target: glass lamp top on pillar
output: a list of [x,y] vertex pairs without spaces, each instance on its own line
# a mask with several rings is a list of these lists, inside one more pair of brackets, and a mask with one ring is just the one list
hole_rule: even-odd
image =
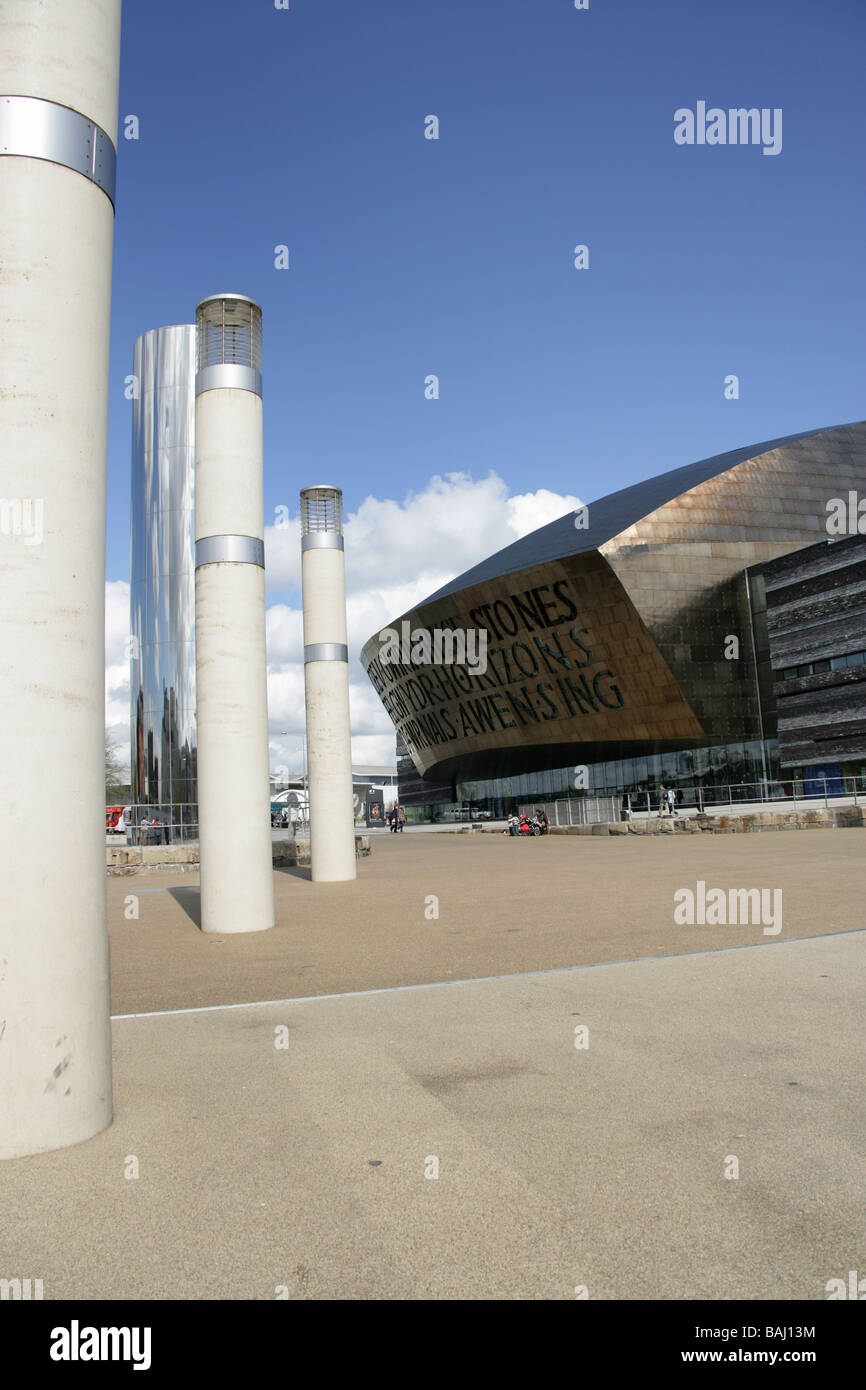
[[[311,537],[328,535],[342,538],[342,491],[338,488],[328,485],[317,485],[301,490],[300,497],[302,529],[302,549],[311,548],[304,543]],[[323,540],[317,544],[327,544]]]
[[196,396],[209,389],[230,388],[250,390],[262,396],[262,308],[248,296],[221,294],[207,297],[198,304],[196,311]]

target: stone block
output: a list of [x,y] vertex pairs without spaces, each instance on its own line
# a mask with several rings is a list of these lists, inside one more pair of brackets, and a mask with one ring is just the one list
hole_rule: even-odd
[[141,848],[141,863],[145,865],[178,864],[199,863],[199,846],[197,842],[178,845],[150,846]]

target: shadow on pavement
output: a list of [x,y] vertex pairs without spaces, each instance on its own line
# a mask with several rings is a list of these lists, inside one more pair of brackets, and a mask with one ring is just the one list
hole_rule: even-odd
[[312,882],[311,873],[311,868],[308,866],[303,867],[295,866],[275,866],[274,873],[283,874],[297,878],[308,882]]
[[201,911],[200,888],[196,886],[179,886],[168,890],[170,894],[194,924],[201,930]]

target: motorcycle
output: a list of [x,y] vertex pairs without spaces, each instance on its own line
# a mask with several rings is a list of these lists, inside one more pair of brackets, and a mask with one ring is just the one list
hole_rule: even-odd
[[517,835],[547,835],[550,825],[549,820],[544,816],[524,816],[520,816],[520,826],[517,831]]

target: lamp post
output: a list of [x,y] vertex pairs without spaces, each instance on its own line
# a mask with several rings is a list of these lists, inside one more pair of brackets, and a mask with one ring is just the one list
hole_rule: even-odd
[[311,872],[313,881],[344,881],[356,878],[349,705],[344,549],[342,526],[342,492],[336,487],[322,485],[303,489],[300,495],[302,528],[302,570],[307,750],[311,847]]
[[[303,769],[302,778],[302,785],[304,796],[304,814],[303,818],[306,823],[307,784],[306,742],[304,740],[296,751],[302,751],[302,765]],[[290,731],[280,731],[279,737],[287,737]]]
[[273,858],[270,811],[265,614],[260,306],[246,296],[225,294],[208,297],[198,305],[195,440],[196,677],[202,931],[222,934],[266,930],[274,925]]

